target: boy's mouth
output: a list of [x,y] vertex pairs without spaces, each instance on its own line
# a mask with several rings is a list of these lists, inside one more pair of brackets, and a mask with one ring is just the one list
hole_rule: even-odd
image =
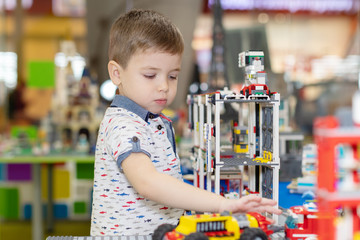
[[156,99],[155,102],[160,105],[166,105],[167,101],[167,99]]

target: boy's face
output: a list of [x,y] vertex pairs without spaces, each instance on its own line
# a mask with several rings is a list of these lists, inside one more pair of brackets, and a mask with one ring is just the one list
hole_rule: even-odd
[[142,51],[135,53],[130,59],[126,68],[125,69],[118,65],[119,69],[119,77],[118,82],[112,78],[113,82],[118,86],[120,95],[124,95],[152,113],[159,113],[166,107],[171,104],[175,97],[177,90],[178,77],[181,65],[181,55],[172,55],[167,53],[151,50]]

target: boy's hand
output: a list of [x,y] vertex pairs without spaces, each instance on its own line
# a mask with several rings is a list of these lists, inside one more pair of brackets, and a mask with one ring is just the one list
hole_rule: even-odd
[[280,215],[283,212],[279,209],[275,207],[277,203],[273,200],[253,195],[248,195],[243,197],[239,199],[224,199],[221,203],[219,212],[228,211],[235,213],[257,212],[261,213],[264,212]]

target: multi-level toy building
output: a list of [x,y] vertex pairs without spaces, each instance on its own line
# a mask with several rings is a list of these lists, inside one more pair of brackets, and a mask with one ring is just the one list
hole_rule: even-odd
[[[280,94],[270,92],[266,84],[266,75],[264,71],[264,55],[262,51],[247,51],[239,55],[239,67],[245,67],[245,82],[247,83],[239,93],[232,92],[226,89],[206,94],[188,96],[189,112],[189,126],[193,131],[194,147],[193,153],[195,186],[209,190],[214,190],[217,195],[221,193],[220,179],[241,179],[239,196],[243,191],[244,180],[248,182],[246,189],[248,193],[253,193],[278,201],[279,161],[279,114]],[[248,179],[245,178],[245,171]]]

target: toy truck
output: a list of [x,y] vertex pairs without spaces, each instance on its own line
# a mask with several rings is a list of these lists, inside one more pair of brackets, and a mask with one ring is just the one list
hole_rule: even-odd
[[302,206],[295,206],[291,207],[288,211],[289,214],[285,222],[285,233],[286,239],[291,240],[313,240],[317,239],[316,229],[317,223],[318,218],[316,214],[317,213],[317,209],[313,207],[309,204],[305,204]]
[[201,214],[182,216],[180,219],[178,226],[167,224],[160,225],[154,232],[152,239],[157,240],[215,240],[220,238],[222,240],[269,240],[268,236],[278,230],[270,227],[270,223],[265,217],[258,213],[252,212],[245,214],[236,214],[232,215],[228,213],[216,214]]

